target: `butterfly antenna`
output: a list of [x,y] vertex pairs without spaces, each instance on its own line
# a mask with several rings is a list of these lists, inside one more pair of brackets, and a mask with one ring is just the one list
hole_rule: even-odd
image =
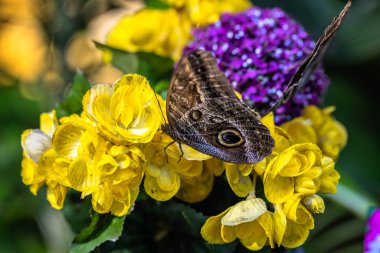
[[157,94],[158,93],[154,92],[157,102],[159,106],[159,108],[160,110],[165,123],[166,124],[167,124],[163,111],[160,103],[158,99]]
[[262,115],[265,115],[272,111],[274,112],[280,106],[284,104],[290,100],[297,91],[305,85],[319,65],[323,57],[329,46],[332,39],[338,30],[342,23],[344,18],[346,15],[352,4],[352,0],[349,0],[341,12],[338,17],[334,18],[330,24],[325,30],[322,36],[317,41],[313,50],[300,65],[290,81],[286,89],[283,93],[281,97],[274,103],[267,112]]

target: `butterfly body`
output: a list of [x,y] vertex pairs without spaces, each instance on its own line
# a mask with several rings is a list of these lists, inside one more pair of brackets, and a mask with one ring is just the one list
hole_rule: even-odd
[[178,65],[168,90],[167,109],[168,123],[161,128],[175,140],[188,145],[199,151],[229,162],[243,164],[256,163],[271,153],[274,143],[269,131],[260,121],[259,116],[255,113],[236,96],[234,89],[226,77],[218,68],[215,60],[211,53],[201,50],[195,50],[182,59]]

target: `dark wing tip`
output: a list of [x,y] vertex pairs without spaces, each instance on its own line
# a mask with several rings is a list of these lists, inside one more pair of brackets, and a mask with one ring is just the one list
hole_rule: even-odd
[[289,101],[294,94],[308,81],[311,75],[319,65],[332,39],[340,27],[342,23],[344,18],[348,12],[352,4],[352,0],[349,0],[338,16],[334,18],[332,22],[328,25],[323,34],[318,40],[313,50],[305,59],[300,65],[288,84],[288,86],[283,93],[282,97],[275,102],[263,115],[265,115],[272,111],[274,111],[283,104]]

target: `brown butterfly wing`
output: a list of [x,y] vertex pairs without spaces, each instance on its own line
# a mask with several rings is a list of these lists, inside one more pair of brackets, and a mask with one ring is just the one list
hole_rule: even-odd
[[274,143],[269,131],[260,121],[258,116],[239,100],[232,86],[226,77],[218,68],[215,60],[211,53],[196,49],[183,58],[178,65],[168,90],[167,103],[167,113],[169,124],[163,126],[163,130],[175,140],[188,145],[199,151],[229,162],[243,164],[256,163],[271,153]]
[[301,88],[302,88],[316,69],[320,64],[330,44],[336,33],[342,24],[343,20],[351,6],[352,2],[353,1],[349,0],[345,6],[338,17],[334,19],[330,25],[326,28],[322,36],[318,40],[313,50],[306,58],[301,64],[296,72],[293,76],[282,96],[267,112],[274,111],[280,106],[285,103],[289,101],[292,96]]
[[219,70],[215,59],[210,52],[199,50],[194,50],[184,57],[181,60],[178,64],[176,70],[173,75],[168,91],[167,98],[167,103],[166,107],[169,121],[178,119],[195,106],[195,105],[203,103],[207,98],[226,97],[238,99],[236,95],[233,87],[223,73]]

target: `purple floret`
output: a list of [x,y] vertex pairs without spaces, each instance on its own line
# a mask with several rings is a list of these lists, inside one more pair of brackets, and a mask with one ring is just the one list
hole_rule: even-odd
[[364,245],[365,250],[363,251],[366,253],[371,253],[380,252],[380,209],[376,209],[372,214],[368,221],[368,230],[365,236]]
[[[219,21],[207,27],[193,30],[194,40],[185,48],[184,53],[199,48],[212,52],[216,58],[220,69],[224,72],[236,90],[240,92],[246,101],[262,114],[281,96],[291,78],[303,60],[312,50],[315,44],[302,27],[298,24],[279,8],[267,9],[254,7],[244,12],[236,14],[224,13]],[[275,117],[276,123],[280,124],[300,115],[303,108],[308,105],[317,105],[321,103],[323,95],[329,84],[329,80],[322,67],[319,67],[312,76],[309,82],[285,105],[278,108]]]

